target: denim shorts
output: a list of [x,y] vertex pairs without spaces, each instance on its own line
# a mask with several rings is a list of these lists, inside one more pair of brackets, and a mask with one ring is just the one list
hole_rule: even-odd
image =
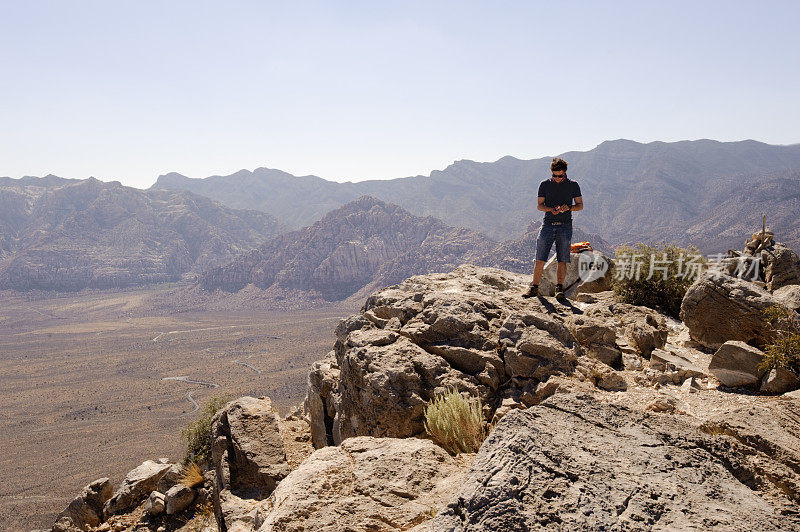
[[536,253],[536,260],[547,261],[553,242],[556,246],[556,250],[557,262],[570,263],[570,250],[572,235],[572,224],[569,222],[561,225],[557,225],[543,224],[538,235]]

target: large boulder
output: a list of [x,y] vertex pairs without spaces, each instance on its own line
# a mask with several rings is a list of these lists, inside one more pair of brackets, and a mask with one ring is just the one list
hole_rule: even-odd
[[763,314],[764,309],[779,303],[771,294],[754,283],[724,274],[714,273],[706,273],[691,285],[684,296],[681,306],[680,317],[688,328],[692,339],[709,348],[718,348],[728,340],[735,340],[762,345],[768,340],[770,328]]
[[709,530],[795,530],[800,524],[796,511],[783,516],[780,506],[743,483],[750,472],[740,470],[746,463],[740,454],[731,453],[730,440],[709,435],[675,417],[630,410],[622,406],[601,402],[587,395],[560,394],[526,410],[513,410],[501,420],[482,446],[458,492],[429,525],[429,530]]
[[521,297],[531,278],[501,270],[464,265],[449,273],[416,276],[371,294],[359,314],[343,319],[337,328],[334,353],[312,367],[305,407],[316,447],[335,444],[353,436],[410,437],[424,433],[424,405],[449,388],[481,398],[487,420],[501,407],[505,412],[515,404],[532,404],[545,394],[534,393],[540,383],[574,374],[580,358],[596,358],[608,364],[605,369],[587,365],[591,383],[614,391],[625,387],[625,380],[611,368],[622,368],[616,340],[619,334],[628,335],[638,351],[646,354],[665,343],[668,330],[663,316],[654,310],[614,302],[611,292],[593,294],[591,303],[579,303],[580,308],[567,301]]
[[160,479],[169,471],[173,464],[168,463],[165,459],[161,459],[157,462],[149,459],[128,473],[112,496],[105,504],[103,509],[104,519],[116,514],[128,511],[143,501],[157,486]]
[[775,290],[772,295],[782,305],[796,312],[800,312],[800,284],[796,284],[794,285],[790,285],[784,286]]
[[74,527],[86,530],[92,527],[97,527],[102,520],[103,514],[103,506],[111,497],[113,493],[113,486],[108,478],[101,478],[84,487],[78,496],[73,499],[65,509],[57,517],[57,521],[64,517],[68,517],[72,522]]
[[196,495],[193,489],[185,485],[177,484],[168,490],[164,496],[165,511],[167,515],[172,515],[180,513],[192,503]]
[[361,342],[350,342],[339,363],[341,370],[341,408],[338,414],[340,435],[334,437],[336,441],[363,434],[385,437],[409,437],[423,432],[424,406],[438,393],[443,393],[449,386],[474,395],[478,393],[478,380],[453,369],[443,357],[430,353],[407,338],[392,333],[395,341],[383,344],[393,336],[385,336],[374,344],[354,345]]
[[764,352],[741,341],[727,341],[715,352],[709,364],[709,371],[724,385],[729,387],[756,386],[766,371],[760,366],[764,359]]
[[[598,251],[584,251],[579,253],[571,253],[564,282],[565,296],[571,299],[580,293],[595,293],[610,290],[614,264],[613,260]],[[545,265],[539,287],[539,293],[544,296],[554,296],[557,280],[557,259],[555,255],[549,259]]]
[[[501,401],[500,385],[512,377],[539,381],[558,373],[567,374],[574,368],[576,352],[573,339],[566,324],[566,316],[577,310],[558,302],[522,299],[521,295],[531,278],[495,269],[464,265],[447,274],[433,274],[413,277],[400,284],[376,292],[368,298],[360,314],[342,321],[336,331],[335,364],[331,361],[330,369],[339,368],[337,391],[324,392],[327,376],[334,373],[323,366],[312,369],[309,407],[310,423],[320,435],[316,440],[337,443],[352,436],[407,437],[423,433],[424,405],[439,393],[451,388],[481,397],[489,419]],[[332,432],[322,437],[322,427]],[[330,412],[332,405],[336,411],[331,421]]]
[[764,270],[764,277],[766,284],[768,290],[773,291],[785,286],[792,285],[800,285],[800,259],[796,253],[782,243],[775,243],[775,245],[761,251],[761,259]]
[[215,415],[212,421],[212,461],[215,469],[213,498],[215,514],[219,529],[223,531],[236,529],[242,517],[242,509],[248,506],[247,500],[254,501],[267,497],[290,471],[283,442],[279,432],[279,419],[268,398],[241,397],[229,403]]
[[339,447],[327,447],[316,451],[285,479],[257,511],[254,524],[260,531],[341,530],[406,530],[429,519],[439,511],[456,490],[466,468],[463,460],[454,458],[429,440],[355,437],[345,440]]

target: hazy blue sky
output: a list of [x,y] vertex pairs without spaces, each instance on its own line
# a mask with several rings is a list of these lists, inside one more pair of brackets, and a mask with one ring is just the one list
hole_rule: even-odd
[[0,176],[57,174],[67,177],[94,177],[147,188],[159,175],[173,170],[196,178],[264,166],[341,181],[425,174],[463,158],[489,162],[508,154],[525,159],[590,148],[607,139],[626,138],[641,141],[710,138],[721,140],[754,139],[777,144],[800,143],[800,2],[646,2],[403,1],[399,2],[134,1],[0,0]]

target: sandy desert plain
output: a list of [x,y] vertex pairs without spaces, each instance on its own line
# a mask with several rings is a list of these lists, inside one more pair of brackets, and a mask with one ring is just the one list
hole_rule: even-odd
[[[164,307],[165,289],[156,287],[136,290],[33,297],[6,292],[0,293],[0,402],[3,412],[0,422],[0,530],[28,530],[51,527],[57,513],[88,483],[105,475],[117,484],[127,472],[145,460],[166,457],[175,462],[183,457],[180,429],[197,416],[196,404],[216,394],[234,398],[244,395],[269,396],[283,415],[303,400],[308,367],[333,347],[333,331],[340,318],[358,310],[354,304],[323,305],[312,310],[201,310],[175,311]],[[150,305],[154,297],[162,304]]]

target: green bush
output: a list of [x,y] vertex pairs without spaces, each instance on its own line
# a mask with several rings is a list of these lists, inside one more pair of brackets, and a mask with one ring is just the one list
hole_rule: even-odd
[[695,247],[682,248],[673,244],[644,244],[640,243],[635,246],[624,246],[616,250],[613,284],[615,299],[621,302],[644,306],[662,311],[674,317],[678,317],[682,300],[688,288],[696,279],[706,261]]
[[186,447],[185,457],[183,461],[185,465],[192,463],[201,463],[210,460],[211,444],[211,432],[212,418],[228,401],[227,396],[215,396],[208,399],[204,406],[200,415],[196,420],[190,421],[187,425],[181,432],[181,440],[185,443]]
[[772,329],[770,341],[764,347],[764,359],[761,365],[762,369],[768,370],[779,367],[787,368],[800,376],[800,319],[794,311],[784,306],[776,305],[764,309],[764,314]]
[[476,452],[482,443],[486,435],[486,431],[482,412],[483,408],[480,398],[467,399],[454,389],[448,389],[445,393],[437,396],[425,409],[425,428],[428,434],[443,447],[453,454]]

